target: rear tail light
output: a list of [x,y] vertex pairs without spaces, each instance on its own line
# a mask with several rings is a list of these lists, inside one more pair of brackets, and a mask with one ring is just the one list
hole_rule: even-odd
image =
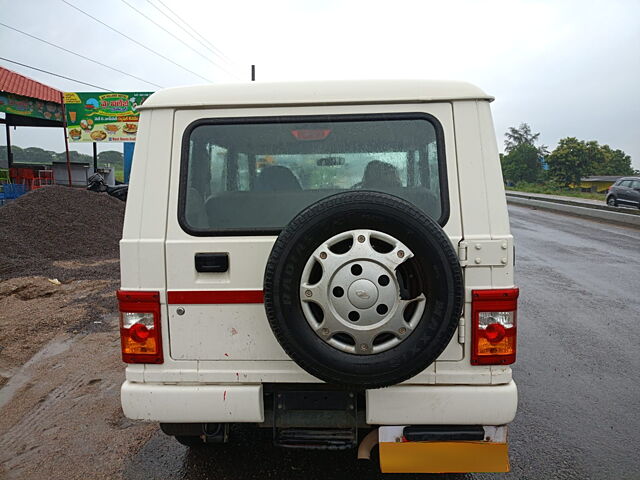
[[472,346],[471,365],[505,365],[514,363],[516,356],[516,333],[518,288],[510,289],[480,290],[472,290]]
[[120,315],[120,330],[123,361],[127,363],[146,363],[159,364],[163,363],[162,342],[160,327],[160,300],[158,292],[135,291],[119,291],[117,293]]

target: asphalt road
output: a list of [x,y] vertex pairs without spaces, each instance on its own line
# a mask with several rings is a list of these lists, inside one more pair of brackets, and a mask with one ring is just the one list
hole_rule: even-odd
[[[514,375],[520,391],[519,411],[510,431],[512,473],[507,474],[414,476],[419,478],[474,479],[640,479],[640,231],[521,207],[510,207],[512,228],[516,241],[516,278],[520,288],[518,354]],[[395,478],[380,475],[375,462],[357,463],[354,452],[289,451],[271,447],[270,432],[243,427],[235,430],[233,443],[204,451],[191,451],[158,432],[128,463],[124,477],[128,479],[262,479],[269,478],[342,479]],[[407,480],[413,475],[397,476]]]

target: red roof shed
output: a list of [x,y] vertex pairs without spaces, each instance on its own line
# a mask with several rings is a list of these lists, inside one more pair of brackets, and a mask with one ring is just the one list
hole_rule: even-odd
[[26,97],[36,98],[41,100],[60,104],[62,103],[63,93],[56,89],[48,86],[5,68],[0,66],[0,91],[6,92]]

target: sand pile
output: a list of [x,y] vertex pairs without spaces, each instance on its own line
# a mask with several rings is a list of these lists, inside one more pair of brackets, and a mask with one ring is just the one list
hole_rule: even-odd
[[[60,186],[49,186],[31,192],[0,208],[0,278],[35,275],[63,277],[69,276],[89,278],[112,276],[117,270],[118,244],[121,237],[125,203],[108,195]],[[100,272],[103,268],[107,268],[103,276]]]

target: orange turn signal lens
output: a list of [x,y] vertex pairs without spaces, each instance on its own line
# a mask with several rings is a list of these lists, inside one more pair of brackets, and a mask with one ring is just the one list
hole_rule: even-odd
[[515,336],[509,336],[507,337],[503,337],[500,341],[493,342],[485,338],[479,338],[477,346],[477,355],[481,356],[496,355],[504,356],[505,355],[515,355],[516,347]]

